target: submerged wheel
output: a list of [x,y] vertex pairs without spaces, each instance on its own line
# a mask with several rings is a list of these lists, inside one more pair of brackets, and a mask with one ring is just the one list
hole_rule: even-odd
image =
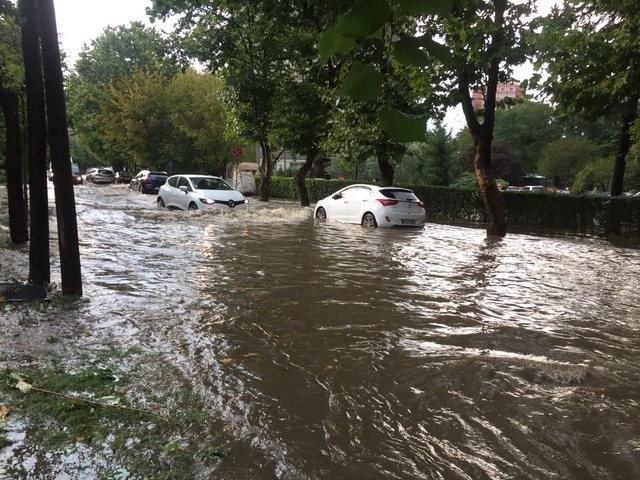
[[315,217],[318,219],[325,220],[327,217],[326,212],[324,208],[321,207],[317,209]]
[[158,197],[157,202],[157,206],[160,208],[164,208],[165,206],[165,204],[162,198]]
[[377,227],[377,223],[375,217],[372,213],[368,212],[363,215],[361,222],[362,227]]
[[198,209],[197,205],[193,202],[191,202],[188,207],[188,210],[198,210]]

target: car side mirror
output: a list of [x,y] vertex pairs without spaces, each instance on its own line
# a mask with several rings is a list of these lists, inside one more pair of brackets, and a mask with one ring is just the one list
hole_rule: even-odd
[[185,194],[188,193],[188,187],[183,185],[184,186],[180,186],[179,189],[185,193]]
[[342,198],[342,194],[337,194],[332,197],[332,198],[336,200],[338,200],[338,199]]

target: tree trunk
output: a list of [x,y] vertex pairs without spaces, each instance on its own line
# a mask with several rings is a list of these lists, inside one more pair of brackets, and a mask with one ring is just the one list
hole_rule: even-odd
[[26,243],[29,239],[27,220],[27,213],[22,178],[22,136],[20,124],[19,101],[17,95],[6,89],[0,87],[0,105],[4,113],[6,129],[6,141],[7,155],[5,168],[7,177],[7,188],[10,236],[11,241],[16,244]]
[[259,195],[259,201],[269,202],[271,192],[271,181],[273,168],[272,157],[272,150],[268,138],[261,138],[259,141],[262,153],[262,161],[260,169],[262,177],[260,184]]
[[395,174],[395,170],[393,166],[389,161],[385,153],[378,156],[378,164],[381,175],[381,182],[380,182],[382,186],[392,186],[393,184]]
[[38,33],[37,10],[36,0],[20,0],[20,11],[23,18],[21,29],[25,71],[25,78],[27,102],[27,146],[28,156],[30,207],[30,229],[31,237],[29,255],[29,281],[35,285],[46,287],[50,281],[49,238],[47,184],[46,133],[45,106],[41,53]]
[[630,127],[637,117],[638,102],[640,98],[640,95],[634,95],[626,101],[623,107],[622,122],[620,137],[618,143],[611,186],[611,196],[618,196],[622,194],[624,186],[623,185],[626,166],[626,158],[631,145],[630,131]]
[[55,192],[61,274],[61,283],[62,293],[68,295],[82,295],[82,284],[76,212],[71,167],[64,88],[53,0],[39,0],[39,26],[41,42],[46,96],[49,140]]
[[487,223],[486,230],[488,236],[493,236],[504,237],[506,234],[506,223],[503,203],[501,195],[496,183],[491,167],[491,141],[483,137],[483,135],[474,135],[474,170],[478,186],[481,192],[487,217]]
[[301,206],[305,207],[310,205],[310,201],[308,191],[306,185],[306,177],[311,168],[319,150],[316,146],[312,146],[307,152],[305,163],[301,167],[296,174],[294,178],[298,188],[300,203]]

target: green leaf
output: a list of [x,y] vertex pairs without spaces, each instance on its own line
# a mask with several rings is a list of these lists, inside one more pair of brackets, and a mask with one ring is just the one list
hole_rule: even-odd
[[327,62],[331,56],[337,53],[347,53],[352,49],[355,44],[355,40],[344,36],[339,32],[336,25],[323,33],[319,41],[320,61],[323,64]]
[[451,53],[448,47],[439,43],[435,41],[431,38],[427,36],[422,36],[420,37],[415,37],[418,44],[425,48],[429,54],[441,62],[445,64],[449,62],[451,57]]
[[420,46],[414,37],[406,37],[394,43],[393,47],[394,49],[394,55],[397,61],[405,65],[410,65],[419,67],[428,65],[429,61],[427,57],[420,48]]
[[417,15],[436,15],[445,16],[449,14],[453,5],[453,0],[397,0],[398,4],[410,13]]
[[380,125],[385,132],[399,142],[407,142],[424,141],[426,132],[426,118],[410,116],[395,109],[387,109],[381,111],[379,115]]
[[365,101],[374,100],[380,96],[382,92],[383,75],[370,65],[362,64],[356,64],[350,70],[342,82],[340,90],[341,94],[348,96],[355,100]]
[[380,29],[387,21],[391,19],[392,13],[391,8],[386,0],[360,0],[352,9],[341,17],[337,24],[337,29],[343,36],[358,39],[364,38]]

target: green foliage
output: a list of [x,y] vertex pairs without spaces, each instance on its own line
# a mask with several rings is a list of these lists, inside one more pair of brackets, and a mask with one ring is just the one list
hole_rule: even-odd
[[586,139],[573,137],[562,138],[550,144],[543,150],[542,155],[538,164],[538,172],[547,178],[552,179],[555,186],[563,188],[572,184],[577,173],[587,164],[598,156],[599,150],[598,146],[592,142]]
[[451,185],[453,187],[460,188],[473,189],[477,189],[477,182],[474,172],[465,172],[458,177]]
[[[371,102],[377,104],[376,113],[371,121],[389,137],[399,142],[422,141],[426,130],[426,119],[423,112],[411,112],[406,103],[407,97],[393,77],[407,73],[407,67],[422,67],[431,64],[427,57],[429,52],[435,53],[442,61],[446,61],[446,47],[436,43],[428,36],[415,36],[417,27],[415,15],[444,14],[449,11],[452,2],[447,0],[436,2],[418,2],[407,0],[399,3],[400,8],[393,6],[386,0],[364,1],[352,2],[351,8],[338,19],[334,26],[326,30],[319,42],[320,61],[338,63],[345,57],[358,58],[349,68],[342,81],[341,94],[354,100]],[[414,82],[413,87],[419,86],[422,82]]]
[[524,173],[536,173],[539,161],[545,146],[560,138],[563,134],[554,118],[552,108],[546,104],[530,101],[526,101],[517,104],[507,109],[500,109],[496,111],[496,118],[494,130],[494,141],[508,146],[514,157],[518,158]]
[[[150,478],[161,480],[198,477],[203,468],[214,468],[227,455],[220,446],[222,426],[208,414],[200,398],[188,389],[176,388],[176,379],[154,378],[162,360],[134,349],[123,351],[116,348],[107,348],[98,351],[73,353],[73,369],[62,366],[56,359],[41,358],[40,368],[24,371],[0,370],[0,394],[3,404],[10,409],[9,423],[14,423],[11,429],[24,432],[24,437],[17,443],[0,435],[0,446],[9,450],[14,460],[0,466],[0,476],[10,478],[30,478],[27,472],[16,467],[33,459],[46,457],[48,465],[64,464],[65,471],[57,472],[72,478]],[[78,449],[82,450],[83,463],[73,465],[63,460]],[[19,384],[25,391],[17,390]]]
[[10,4],[5,11],[0,11],[0,87],[10,90],[16,93],[20,91],[24,81],[24,71],[22,55],[21,38],[20,28],[17,21],[17,14]]
[[552,97],[563,112],[594,119],[613,112],[628,98],[640,93],[640,65],[636,60],[640,45],[640,36],[638,32],[640,17],[639,3],[634,0],[622,0],[613,2],[608,0],[595,0],[590,2],[564,2],[561,9],[554,9],[550,15],[537,21],[538,34],[533,37],[538,54],[535,67],[545,69],[545,80],[540,82],[544,93]]
[[608,191],[612,176],[614,161],[613,157],[607,158],[600,158],[589,163],[581,170],[577,174],[574,182],[572,186],[572,193],[579,194],[594,189],[598,191]]
[[104,140],[127,154],[123,163],[131,172],[143,168],[168,170],[168,160],[174,161],[174,171],[185,171],[222,174],[230,145],[224,140],[225,126],[225,113],[221,97],[224,90],[223,81],[213,76],[188,70],[167,82],[161,76],[139,71],[127,80],[122,80],[119,86],[111,88],[112,102],[100,118],[104,131]]
[[425,142],[411,145],[408,152],[396,169],[396,182],[405,183],[447,186],[452,182],[455,175],[454,154],[454,146],[450,136],[441,124],[437,124],[433,131],[427,132]]
[[87,47],[81,52],[75,66],[75,71],[67,81],[67,106],[70,123],[79,144],[87,151],[100,160],[101,164],[113,166],[118,169],[130,163],[128,150],[110,142],[106,137],[106,133],[102,121],[104,112],[109,112],[112,107],[112,88],[118,89],[122,82],[128,82],[135,72],[143,71],[163,79],[170,79],[179,72],[181,67],[174,58],[171,45],[155,29],[146,27],[138,22],[134,22],[130,26],[109,27]]

